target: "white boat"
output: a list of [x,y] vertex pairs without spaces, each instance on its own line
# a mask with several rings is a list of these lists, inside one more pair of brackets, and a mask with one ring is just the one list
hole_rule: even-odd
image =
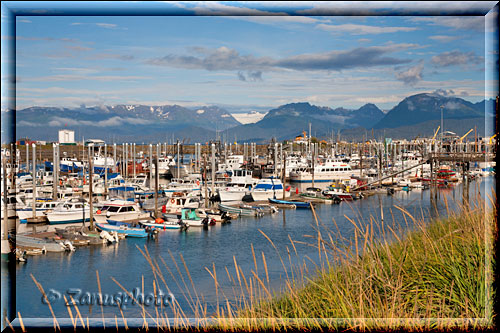
[[106,223],[107,219],[110,219],[116,221],[125,222],[149,217],[149,213],[143,213],[137,203],[125,200],[117,199],[111,199],[100,203],[101,207],[99,207],[93,216],[95,221],[101,223]]
[[[260,180],[257,184],[250,192],[252,197],[254,201],[266,201],[270,198],[283,198],[283,193],[284,189],[281,180],[277,178],[265,178]],[[290,197],[290,192],[285,190],[285,197]]]
[[108,172],[112,172],[115,167],[115,162],[113,158],[108,156],[107,158],[104,156],[98,154],[93,156],[93,164],[94,172],[98,174],[103,174],[107,168]]
[[60,161],[60,171],[63,172],[76,172],[83,169],[84,166],[82,162],[79,161],[75,158],[66,157],[62,157]]
[[[25,206],[25,202],[23,201],[23,197],[20,195],[12,194],[8,194],[7,196],[7,200],[6,204],[4,201],[4,197],[2,194],[1,199],[1,218],[3,219],[4,215],[5,205],[7,206],[7,217],[10,218],[15,218],[16,216],[16,208],[19,207],[23,207]],[[2,221],[3,224],[3,220]]]
[[50,224],[55,224],[76,223],[90,220],[90,206],[85,200],[81,199],[74,198],[60,203],[54,210],[46,214]]
[[182,193],[174,193],[172,197],[169,198],[165,205],[161,206],[162,211],[167,212],[177,212],[184,208],[198,208],[200,205],[200,196],[187,196]]
[[198,180],[186,180],[175,178],[173,178],[170,183],[165,186],[160,186],[161,190],[165,192],[166,196],[170,197],[174,192],[191,192],[200,193],[201,189],[201,182]]
[[[41,202],[36,202],[35,205],[35,215],[36,217],[40,217],[44,216],[50,211],[56,208],[59,203],[60,205],[60,201],[43,201]],[[28,205],[27,206],[20,208],[17,209],[17,215],[20,221],[23,221],[33,217],[33,213],[32,206]]]
[[[170,171],[170,167],[176,166],[175,165],[175,161],[173,157],[169,155],[167,156],[160,156],[158,159],[158,164],[159,176],[166,176]],[[155,164],[153,163],[151,167],[152,168],[154,174],[156,168]]]
[[314,182],[331,182],[340,178],[348,178],[352,176],[359,176],[359,170],[352,170],[351,166],[339,159],[333,158],[328,158],[323,160],[314,166],[314,171],[311,167],[305,168],[301,168],[295,169],[290,172],[290,181],[295,182],[300,182],[311,183],[314,175]]
[[231,155],[226,158],[224,163],[220,163],[218,167],[218,171],[229,171],[236,170],[241,168],[244,162],[244,156],[242,155]]
[[237,169],[232,171],[231,181],[224,187],[220,188],[218,193],[220,197],[221,202],[230,201],[241,201],[245,195],[250,193],[251,189],[257,184],[258,180],[252,178],[252,171],[243,169]]
[[182,164],[178,167],[175,163],[175,165],[169,165],[169,171],[172,176],[178,178],[182,178],[180,179],[187,177],[189,173],[188,170],[187,166]]

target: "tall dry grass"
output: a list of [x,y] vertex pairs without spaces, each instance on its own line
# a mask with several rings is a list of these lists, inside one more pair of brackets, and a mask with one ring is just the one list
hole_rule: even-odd
[[[272,246],[277,254],[286,279],[281,290],[273,290],[265,253],[256,253],[251,245],[254,267],[246,274],[233,256],[234,274],[226,266],[224,272],[217,272],[214,265],[205,268],[213,280],[216,297],[215,309],[209,308],[202,295],[198,292],[182,255],[176,258],[169,250],[167,261],[163,257],[153,258],[146,247],[139,249],[151,267],[154,291],[162,289],[170,293],[169,280],[182,292],[167,309],[162,305],[151,308],[141,307],[144,330],[188,330],[203,331],[209,329],[228,331],[281,330],[295,329],[308,330],[318,329],[395,330],[401,328],[415,330],[442,329],[491,329],[494,316],[492,302],[494,290],[492,282],[495,259],[493,255],[494,236],[497,235],[495,197],[489,199],[491,208],[478,196],[472,205],[461,205],[455,212],[447,209],[448,217],[426,222],[423,217],[417,218],[401,207],[395,206],[392,222],[378,221],[371,216],[369,222],[349,219],[355,229],[353,239],[344,238],[335,222],[327,224],[319,220],[314,212],[313,234],[308,245],[317,248],[319,261],[314,262],[307,257],[299,264],[293,263],[298,254],[296,243],[289,237],[289,244],[280,244],[280,250],[268,236],[259,230]],[[81,327],[89,329],[88,320],[86,325],[76,304],[69,303],[68,308],[73,328]],[[394,222],[394,214],[402,214],[406,228]],[[127,321],[120,307],[121,319],[128,330]],[[223,285],[221,276],[227,277],[231,286]],[[118,281],[114,280],[132,299],[134,298]],[[54,329],[60,328],[54,315]],[[115,327],[106,326],[107,329],[118,329],[117,317]],[[33,278],[42,293],[44,288]],[[182,309],[180,299],[189,307]],[[75,310],[75,316],[71,310],[72,305]]]

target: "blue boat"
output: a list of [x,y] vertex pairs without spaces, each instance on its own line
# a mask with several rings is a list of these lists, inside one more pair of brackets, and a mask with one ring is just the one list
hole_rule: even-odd
[[309,202],[291,201],[281,200],[270,198],[267,200],[271,203],[278,204],[295,205],[296,208],[300,208],[309,209],[311,208],[311,203]]
[[95,223],[95,224],[98,229],[110,232],[116,231],[119,234],[123,234],[127,237],[132,237],[145,238],[149,235],[148,234],[145,229],[141,228],[137,228],[131,227],[124,225],[113,225],[106,223]]

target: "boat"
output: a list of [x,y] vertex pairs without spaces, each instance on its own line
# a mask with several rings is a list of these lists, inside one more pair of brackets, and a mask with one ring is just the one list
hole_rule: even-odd
[[[254,188],[250,191],[253,201],[266,201],[270,198],[274,198],[283,197],[283,192],[284,190],[283,185],[280,179],[270,177],[272,178],[265,178],[260,180]],[[290,196],[289,188],[285,193],[285,198]]]
[[90,221],[90,208],[87,202],[83,199],[74,198],[60,203],[52,210],[53,211],[46,213],[49,224],[57,224],[74,223],[85,222]]
[[144,238],[148,236],[148,234],[144,228],[137,228],[128,226],[123,224],[118,226],[107,223],[95,223],[96,227],[101,230],[104,231],[111,232],[115,232],[119,234],[123,234],[127,237],[129,237]]
[[251,208],[243,208],[226,205],[219,203],[218,208],[222,211],[234,214],[236,214],[239,216],[263,216],[264,214],[261,209]]
[[[200,217],[197,213],[195,208],[183,208],[179,215],[174,215],[179,219],[177,220],[181,225],[185,224],[191,227],[205,227],[215,225],[215,220],[208,217]],[[167,220],[173,222],[174,218],[166,214],[164,214]]]
[[96,212],[93,217],[96,222],[103,223],[108,219],[120,221],[128,221],[140,219],[149,217],[151,215],[148,213],[143,213],[140,208],[138,204],[127,200],[111,199],[106,201],[102,202],[102,206]]
[[182,224],[177,221],[175,222],[169,221],[165,221],[161,218],[160,222],[148,222],[147,220],[139,221],[139,224],[145,227],[149,227],[153,229],[161,230],[174,229],[180,229],[182,228]]
[[[61,202],[57,201],[41,201],[35,203],[35,217],[45,217],[48,212],[56,208],[59,203]],[[24,223],[29,218],[33,217],[33,211],[32,207],[27,206],[17,209],[17,215],[20,221],[20,223]]]
[[[195,195],[186,195],[181,192],[176,192],[172,194],[172,197],[168,198],[165,204],[161,206],[162,212],[177,212],[184,208],[198,208],[200,205],[200,200],[199,196]],[[154,205],[153,208],[154,210]]]
[[160,190],[165,192],[166,196],[171,196],[175,192],[191,192],[200,193],[201,189],[201,184],[199,180],[191,179],[186,180],[177,178],[172,178],[170,183],[165,186],[160,185]]
[[225,211],[220,212],[222,211],[217,212],[211,209],[201,208],[196,209],[196,211],[199,216],[207,216],[211,219],[213,219],[217,222],[225,223],[230,222],[230,221],[235,215],[236,214],[231,214]]
[[74,245],[100,244],[107,242],[96,234],[91,232],[84,227],[68,226],[64,228],[55,228],[56,234],[65,239],[72,241]]
[[300,196],[306,200],[315,202],[319,202],[329,204],[337,204],[341,202],[341,199],[336,196],[326,196],[322,194],[323,190],[320,188],[312,187],[308,187],[304,193],[300,194]]
[[330,182],[340,178],[348,178],[354,175],[359,175],[359,170],[352,170],[350,165],[337,158],[328,158],[324,159],[312,168],[313,167],[305,167],[297,168],[291,171],[290,172],[290,182],[298,182],[311,183],[314,176],[314,182]]
[[31,248],[40,249],[44,251],[51,252],[63,252],[71,249],[72,245],[70,246],[71,242],[67,241],[66,242],[58,241],[54,241],[54,240],[35,237],[24,235],[16,234],[14,239],[15,245],[25,248]]
[[240,169],[232,170],[232,174],[230,182],[224,187],[219,189],[218,191],[221,202],[228,201],[241,201],[243,197],[251,191],[252,187],[256,185],[257,180],[252,178],[252,170]]
[[276,204],[289,205],[293,205],[297,208],[301,208],[310,209],[312,204],[309,202],[291,201],[281,200],[270,198],[267,200],[271,203]]
[[1,202],[1,219],[5,218],[4,217],[5,205],[7,206],[7,217],[10,218],[15,218],[16,216],[16,207],[25,207],[25,204],[23,200],[22,196],[14,194],[7,194],[7,201],[5,204],[4,200],[4,196],[2,191]]
[[79,161],[75,158],[66,157],[62,157],[60,161],[60,172],[65,173],[77,172],[83,170],[83,163]]
[[348,201],[355,200],[359,198],[357,194],[349,192],[349,187],[348,187],[343,184],[339,182],[335,182],[337,183],[332,183],[327,189],[322,192],[322,194],[328,197],[337,197],[340,199]]

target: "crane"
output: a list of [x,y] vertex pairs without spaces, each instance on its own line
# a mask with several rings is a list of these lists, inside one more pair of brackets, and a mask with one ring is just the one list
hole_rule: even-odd
[[437,130],[435,132],[434,136],[432,138],[432,144],[434,144],[435,140],[435,138],[440,128],[440,126],[438,126]]
[[459,142],[462,143],[463,139],[472,131],[474,130],[472,129],[471,128],[468,132],[459,139]]
[[490,146],[492,144],[492,140],[496,137],[497,134],[495,134],[491,137],[490,137],[489,142]]

